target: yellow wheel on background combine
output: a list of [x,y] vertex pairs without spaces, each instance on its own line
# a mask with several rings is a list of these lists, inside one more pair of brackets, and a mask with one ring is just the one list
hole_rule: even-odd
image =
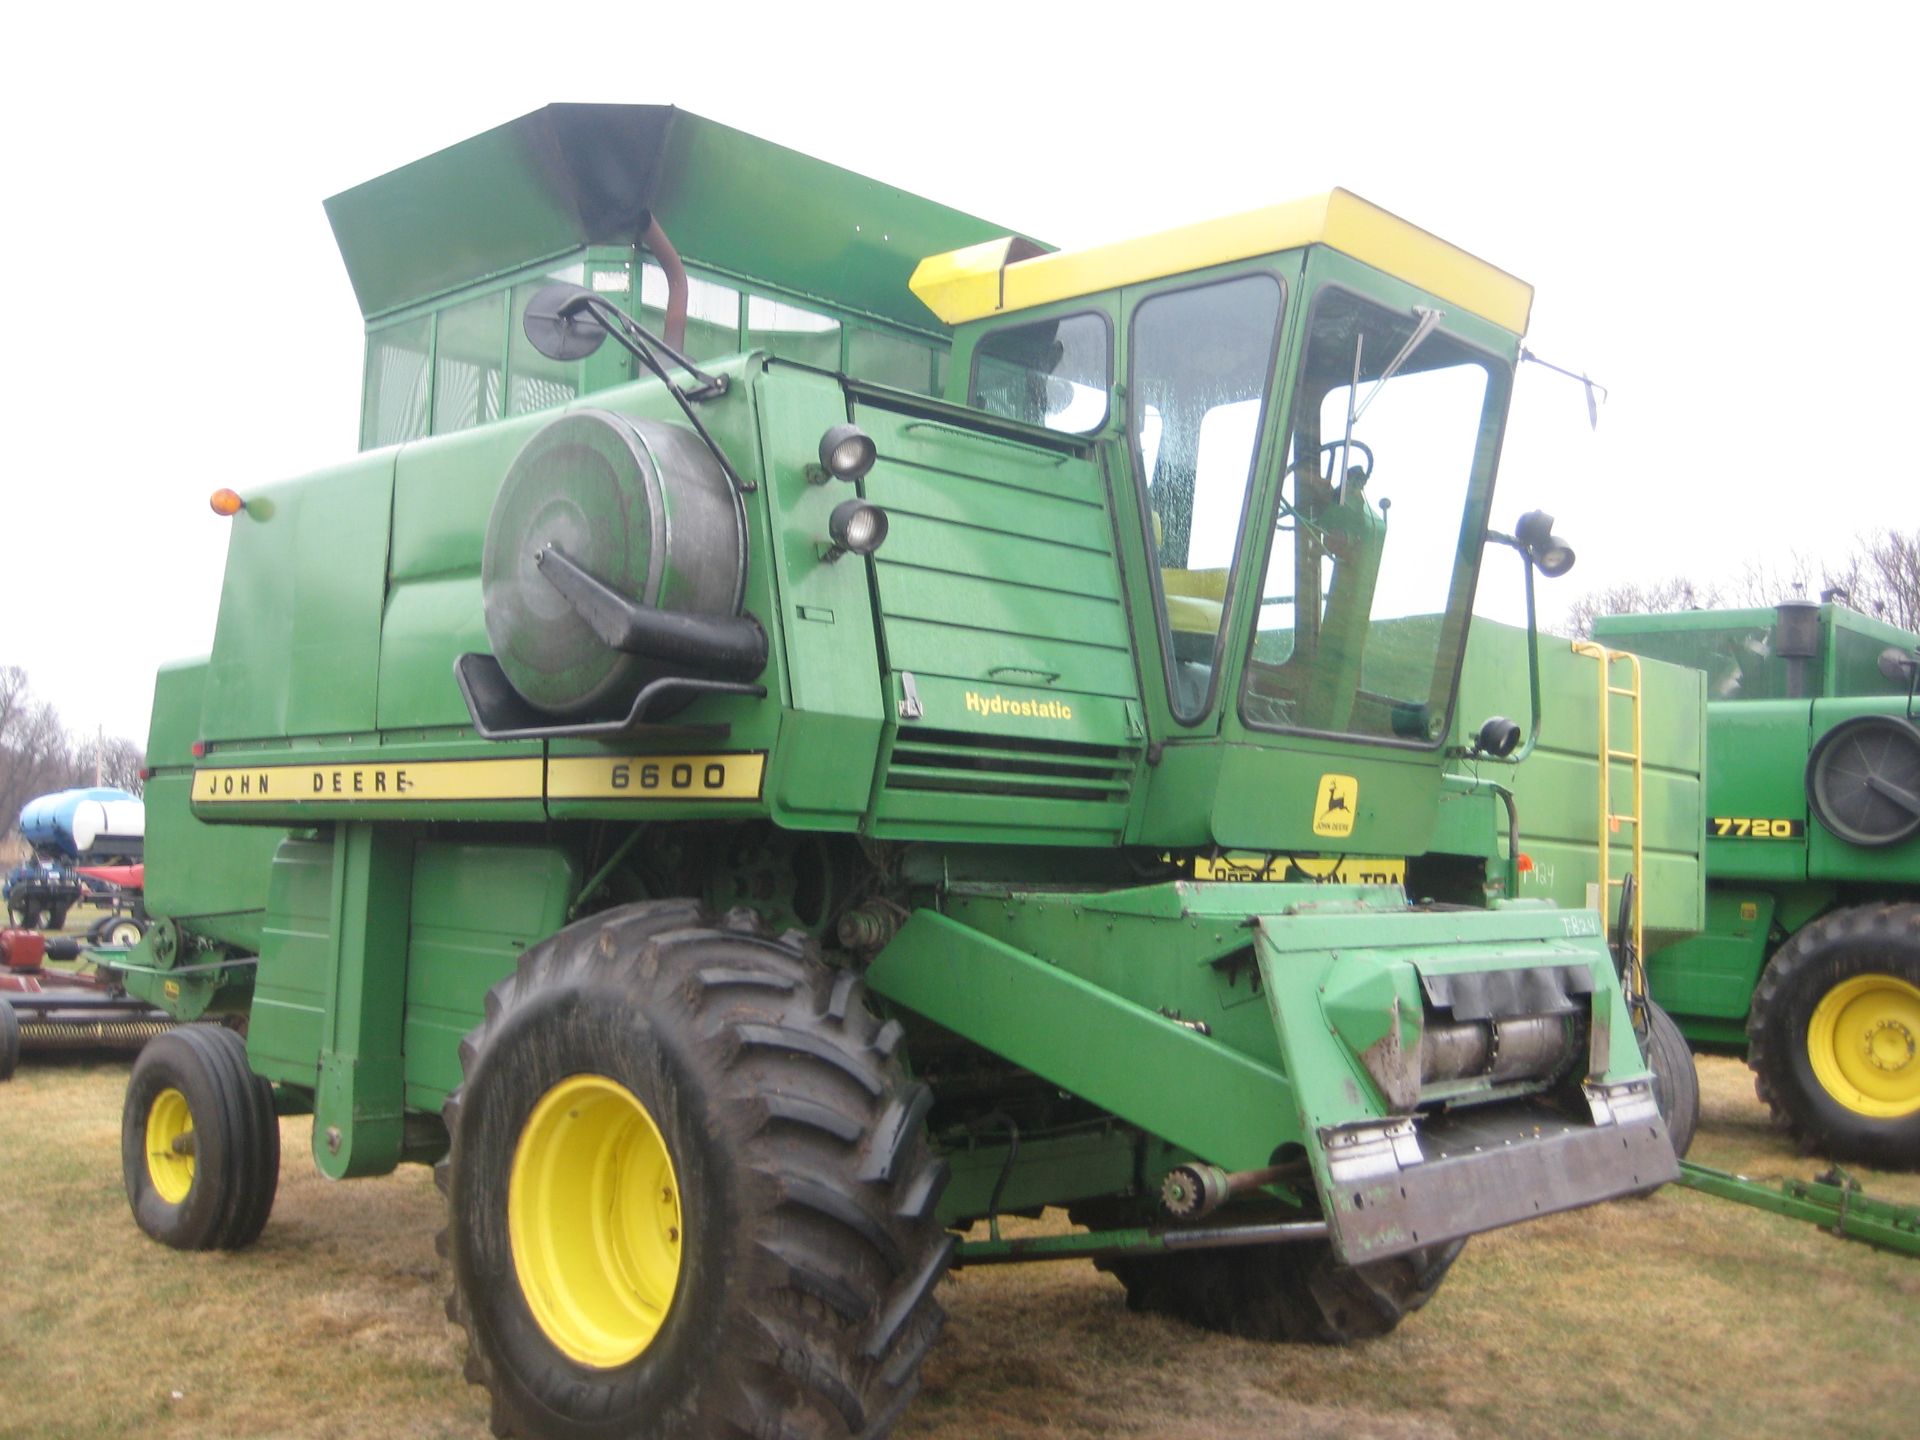
[[193,1118],[185,1096],[177,1088],[167,1087],[156,1095],[148,1111],[145,1132],[145,1150],[148,1175],[154,1189],[168,1205],[179,1206],[191,1191],[195,1166],[192,1144]]
[[532,1314],[555,1346],[579,1364],[607,1370],[635,1360],[656,1337],[672,1302],[681,1267],[682,1241],[679,1182],[658,1125],[641,1101],[624,1085],[600,1075],[575,1075],[552,1087],[536,1104],[521,1133],[511,1166],[507,1212],[514,1266]]
[[1760,1096],[1808,1152],[1890,1168],[1920,1168],[1920,904],[1863,905],[1834,911],[1802,927],[1772,956],[1755,990],[1748,1022],[1749,1058]]
[[1920,1112],[1920,987],[1888,974],[1869,973],[1853,977],[1829,989],[1815,1008],[1808,1025],[1807,1044],[1810,1063],[1822,1086],[1838,1103],[1860,1115],[1888,1119]]

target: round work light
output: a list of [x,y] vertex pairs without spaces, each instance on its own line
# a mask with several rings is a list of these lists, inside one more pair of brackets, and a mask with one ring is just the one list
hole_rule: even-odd
[[858,425],[848,423],[831,427],[822,437],[819,448],[820,465],[832,475],[846,481],[857,481],[866,475],[873,465],[877,456],[877,448],[872,438]]
[[888,518],[882,509],[863,500],[855,498],[841,502],[832,512],[829,523],[829,536],[835,553],[872,554],[884,541],[888,532]]

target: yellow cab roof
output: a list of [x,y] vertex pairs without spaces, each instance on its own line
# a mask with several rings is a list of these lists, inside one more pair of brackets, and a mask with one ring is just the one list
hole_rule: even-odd
[[1343,189],[1324,194],[1085,249],[1039,254],[1013,236],[985,242],[922,260],[910,280],[910,288],[943,322],[956,324],[1318,243],[1398,277],[1515,334],[1525,334],[1533,292],[1530,285]]

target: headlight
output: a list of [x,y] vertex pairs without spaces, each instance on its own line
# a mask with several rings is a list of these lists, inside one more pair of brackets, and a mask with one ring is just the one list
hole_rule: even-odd
[[837,478],[851,482],[863,478],[874,464],[877,454],[875,442],[860,426],[849,423],[831,427],[822,437],[819,448],[819,460],[823,469]]
[[829,532],[832,548],[826,558],[836,560],[841,553],[870,554],[884,542],[888,532],[888,517],[882,509],[861,499],[855,498],[841,502],[832,512],[829,523]]

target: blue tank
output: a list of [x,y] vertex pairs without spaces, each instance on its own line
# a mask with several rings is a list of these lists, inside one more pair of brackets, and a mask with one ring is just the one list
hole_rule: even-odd
[[138,802],[138,798],[124,790],[111,787],[92,787],[67,790],[39,797],[26,803],[20,815],[19,829],[23,838],[37,850],[73,859],[81,858],[75,841],[73,826],[76,812],[87,802]]

